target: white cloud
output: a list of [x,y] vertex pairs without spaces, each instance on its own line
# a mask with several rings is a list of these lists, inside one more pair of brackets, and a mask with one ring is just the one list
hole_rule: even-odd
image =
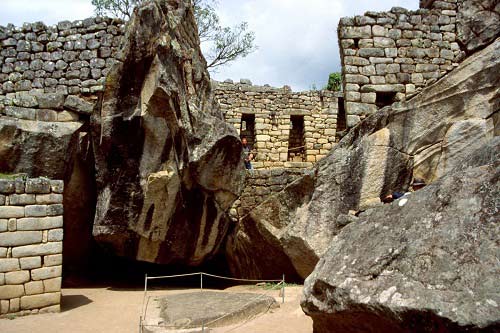
[[[377,11],[388,10],[395,5],[411,9],[418,9],[418,0],[270,0],[218,0],[219,4],[217,10],[224,25],[235,25],[242,21],[248,22],[250,30],[255,31],[258,50],[245,58],[220,69],[218,73],[212,75],[216,80],[249,78],[256,84],[268,83],[275,86],[291,85],[294,90],[307,90],[314,84],[319,88],[325,85],[330,72],[340,71],[340,63],[336,30],[340,17],[360,15],[369,10]],[[43,21],[47,24],[54,24],[59,21],[83,19],[93,15],[91,0],[0,0],[0,26],[11,22],[18,26],[25,22]]]

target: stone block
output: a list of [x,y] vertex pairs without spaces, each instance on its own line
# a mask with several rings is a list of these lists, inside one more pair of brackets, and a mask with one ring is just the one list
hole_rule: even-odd
[[371,38],[372,36],[371,26],[363,26],[359,27],[355,26],[340,26],[339,29],[339,35],[341,39],[348,38]]
[[350,102],[346,102],[346,112],[351,115],[369,115],[377,111],[378,110],[376,106],[377,105],[362,103]]
[[45,205],[29,205],[25,206],[25,216],[28,217],[42,217],[47,215],[47,206]]
[[365,85],[361,88],[361,92],[405,92],[405,86],[402,84],[385,84],[383,85]]
[[9,312],[12,313],[18,312],[20,309],[20,298],[13,298],[15,299],[11,299],[9,305]]
[[373,84],[384,84],[386,83],[385,78],[385,76],[370,76],[370,83]]
[[369,83],[369,78],[366,76],[362,75],[350,74],[346,74],[345,77],[346,83],[365,84]]
[[18,246],[39,243],[42,241],[42,231],[16,231],[14,232],[8,232],[0,233],[0,246]]
[[72,122],[79,121],[79,117],[78,114],[70,111],[62,111],[57,113],[57,121],[60,122]]
[[18,271],[10,272],[5,273],[5,283],[8,285],[13,285],[24,284],[24,283],[29,281],[30,279],[30,272],[27,270],[22,270]]
[[0,218],[17,218],[24,217],[25,212],[25,208],[24,207],[14,206],[0,206]]
[[33,309],[37,309],[45,307],[52,305],[60,304],[60,299],[61,295],[59,291],[55,293],[48,293],[36,295],[32,295],[26,296],[21,297],[21,310]]
[[395,42],[392,38],[380,37],[374,37],[373,39],[374,47],[377,48],[392,48],[396,47],[396,43]]
[[362,93],[361,96],[361,102],[366,103],[375,104],[376,100],[376,93]]
[[0,193],[6,194],[10,194],[15,192],[15,181],[13,180],[4,179],[0,179]]
[[357,125],[361,120],[359,116],[355,115],[347,115],[346,119],[346,123],[348,128],[351,128]]
[[42,93],[44,94],[39,94],[35,95],[36,98],[41,109],[45,109],[62,110],[64,103],[64,95],[56,93]]
[[52,192],[55,193],[59,193],[59,194],[63,193],[64,187],[64,182],[61,180],[51,180],[50,183]]
[[368,58],[371,57],[384,57],[385,55],[385,50],[382,48],[362,48],[364,49],[359,49],[359,53],[358,51],[360,57]]
[[25,186],[26,180],[23,178],[20,177],[15,179],[15,192],[18,194],[23,194],[25,191]]
[[46,292],[59,292],[61,289],[61,281],[62,281],[61,277],[56,277],[58,278],[55,278],[43,280],[44,290]]
[[4,232],[8,230],[8,220],[6,219],[0,219],[0,232]]
[[386,57],[390,57],[394,58],[397,57],[398,49],[396,48],[385,48],[385,53]]
[[0,286],[0,299],[3,300],[7,300],[15,298],[18,298],[24,295],[24,286],[22,285],[2,285],[4,286]]
[[53,110],[45,109],[40,109],[36,111],[36,119],[39,121],[49,122],[53,122],[57,121],[57,112]]
[[10,220],[9,218],[8,225],[8,231],[11,231],[12,232],[17,230],[17,220],[15,218],[11,218]]
[[44,293],[44,286],[43,281],[30,281],[32,282],[25,283],[24,288],[25,286],[25,291],[26,295],[33,295],[40,294]]
[[8,300],[0,300],[0,314],[5,314],[9,312],[10,305],[10,301]]
[[44,257],[44,266],[53,266],[62,265],[62,254],[57,254],[55,255],[48,255]]
[[346,65],[363,66],[371,64],[369,63],[371,62],[366,59],[361,57],[351,56],[346,56],[348,57],[344,57],[344,64]]
[[374,75],[376,74],[376,70],[374,65],[370,65],[368,66],[360,67],[360,74],[368,76]]
[[385,37],[388,33],[388,29],[382,26],[378,25],[374,25],[372,28],[373,37],[374,36]]
[[9,195],[9,205],[16,206],[18,206],[31,205],[36,203],[34,194],[13,194]]
[[36,178],[34,179],[27,179],[26,184],[26,193],[41,194],[50,193],[51,188],[50,185],[50,181],[49,179],[41,178]]
[[31,276],[32,280],[36,281],[39,280],[43,280],[52,278],[61,277],[62,271],[62,267],[60,264],[59,266],[55,266],[45,267],[40,268],[31,270]]
[[5,272],[15,271],[20,269],[19,262],[20,261],[16,258],[0,258],[0,272],[4,273]]
[[63,239],[63,229],[61,228],[59,229],[53,229],[48,231],[48,241],[62,241]]
[[36,203],[39,204],[43,205],[52,204],[61,204],[63,201],[63,195],[61,194],[52,193],[50,194],[40,194],[36,195]]
[[61,204],[53,204],[47,206],[47,216],[52,216],[63,215],[63,205]]
[[5,195],[1,195],[0,193],[0,206],[3,205],[5,205],[6,200],[6,196]]
[[66,99],[64,106],[67,109],[71,111],[84,114],[90,114],[93,112],[94,104],[87,101],[79,97],[73,95],[69,95]]
[[12,248],[12,256],[15,258],[31,256],[36,256],[52,254],[58,254],[62,253],[62,242],[51,242],[42,244],[34,245],[29,245]]
[[14,106],[5,106],[4,111],[5,115],[19,119],[34,120],[36,119],[36,110],[31,108],[27,108]]
[[41,267],[41,257],[39,256],[35,256],[37,257],[29,257],[21,258],[19,259],[20,263],[21,269],[32,269]]

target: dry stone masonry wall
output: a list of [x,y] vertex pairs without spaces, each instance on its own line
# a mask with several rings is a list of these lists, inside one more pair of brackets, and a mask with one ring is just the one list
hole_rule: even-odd
[[457,66],[465,56],[457,40],[457,4],[461,0],[421,1],[422,8],[415,11],[411,11],[398,7],[392,8],[390,12],[368,12],[363,16],[342,18],[339,24],[338,30],[343,72],[343,86],[345,93],[345,104],[346,112],[351,124],[357,123],[364,117],[373,113],[382,107],[405,99],[414,95],[426,85],[437,80]]
[[63,222],[63,182],[58,180],[51,180],[44,178],[27,179],[19,178],[14,180],[0,179],[0,314],[4,316],[8,314],[16,313],[25,314],[49,312],[58,312],[60,308],[62,261]]
[[247,137],[257,155],[253,164],[254,169],[269,168],[307,168],[324,157],[336,142],[337,118],[339,111],[339,99],[342,100],[342,94],[329,91],[292,92],[289,87],[277,88],[266,86],[254,86],[247,79],[235,84],[229,80],[225,82],[213,82],[214,93],[225,115],[226,121],[234,125],[240,134]]
[[239,199],[234,203],[231,215],[239,219],[250,213],[252,209],[260,204],[268,197],[282,191],[287,186],[297,179],[310,171],[304,169],[275,168],[271,169],[267,169],[255,170],[247,173],[245,187]]
[[106,18],[89,18],[81,21],[63,21],[53,26],[47,26],[41,22],[25,23],[21,28],[10,25],[0,27],[0,113],[15,118],[43,121],[74,121],[79,119],[79,114],[91,114],[94,102],[97,98],[96,94],[104,89],[105,78],[116,60],[118,47],[121,41],[124,28],[123,21]]

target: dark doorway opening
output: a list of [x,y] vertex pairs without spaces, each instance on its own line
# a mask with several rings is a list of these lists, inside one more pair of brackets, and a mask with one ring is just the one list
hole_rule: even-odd
[[295,162],[305,162],[306,158],[304,139],[304,117],[302,116],[292,115],[290,118],[290,131],[288,149],[288,161]]
[[240,138],[246,137],[247,139],[248,144],[252,147],[254,146],[255,140],[255,115],[253,114],[242,114],[240,128]]
[[376,105],[379,109],[392,104],[395,102],[396,92],[377,92],[376,95]]
[[338,99],[338,107],[337,122],[337,126],[336,131],[338,132],[343,131],[347,128],[346,111],[345,113],[344,99],[340,97]]

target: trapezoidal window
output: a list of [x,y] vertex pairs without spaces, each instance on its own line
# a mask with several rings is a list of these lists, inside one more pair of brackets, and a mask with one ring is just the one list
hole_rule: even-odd
[[305,162],[306,158],[304,139],[304,117],[300,116],[292,115],[290,118],[290,126],[291,124],[290,132],[288,148],[288,161],[293,162]]
[[253,114],[242,114],[241,120],[240,131],[240,138],[246,137],[247,139],[248,144],[252,147],[254,146],[255,140],[255,115]]
[[380,109],[386,106],[391,105],[395,102],[395,100],[396,92],[377,92],[376,95],[376,106]]

